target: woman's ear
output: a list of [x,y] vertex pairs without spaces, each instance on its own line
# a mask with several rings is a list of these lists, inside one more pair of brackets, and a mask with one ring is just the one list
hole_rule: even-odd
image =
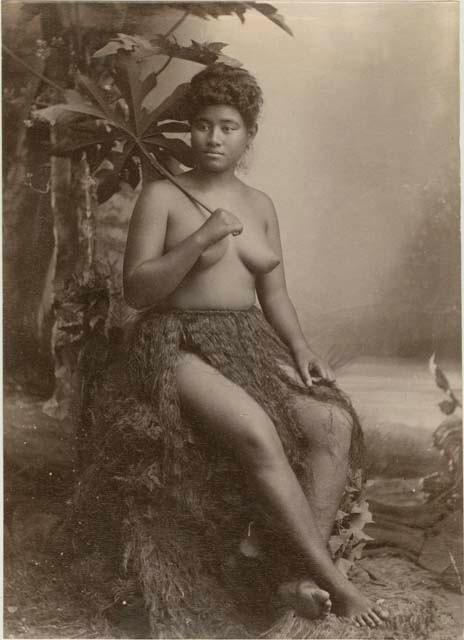
[[258,126],[256,122],[253,126],[248,129],[248,132],[250,140],[254,139],[258,131]]

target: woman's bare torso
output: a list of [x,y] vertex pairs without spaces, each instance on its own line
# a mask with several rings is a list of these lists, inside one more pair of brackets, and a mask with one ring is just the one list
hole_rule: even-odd
[[[217,308],[240,309],[248,308],[255,303],[255,279],[258,274],[269,272],[279,264],[279,259],[269,245],[266,235],[265,201],[259,192],[238,181],[235,189],[211,191],[202,193],[196,192],[188,180],[181,176],[180,182],[196,197],[213,210],[219,207],[233,212],[243,223],[243,232],[238,236],[227,236],[205,250],[178,287],[157,306],[161,308],[183,308],[194,309]],[[170,205],[163,253],[166,253],[204,224],[209,214],[189,200],[180,190],[174,189]]]

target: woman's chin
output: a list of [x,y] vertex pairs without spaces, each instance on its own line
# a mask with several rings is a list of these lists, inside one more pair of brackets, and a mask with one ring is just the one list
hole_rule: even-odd
[[197,164],[197,165],[201,170],[206,171],[212,173],[222,173],[230,169],[231,167],[229,163],[220,162],[213,159],[212,161],[208,161],[202,160],[202,162]]

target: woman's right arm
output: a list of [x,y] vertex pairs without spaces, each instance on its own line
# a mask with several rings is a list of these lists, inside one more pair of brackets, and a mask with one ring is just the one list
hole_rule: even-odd
[[205,249],[230,233],[241,230],[241,223],[231,213],[217,209],[200,228],[163,255],[169,210],[169,203],[172,199],[171,185],[161,182],[153,182],[144,187],[138,199],[130,222],[123,267],[124,298],[130,306],[139,309],[155,305],[165,298],[177,288]]

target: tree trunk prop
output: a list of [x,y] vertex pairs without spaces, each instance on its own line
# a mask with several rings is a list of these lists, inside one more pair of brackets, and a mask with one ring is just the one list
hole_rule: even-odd
[[[54,222],[55,254],[52,293],[55,320],[52,333],[52,351],[54,356],[56,385],[52,398],[45,403],[44,410],[49,416],[63,420],[71,415],[79,381],[78,360],[82,346],[106,319],[108,299],[103,300],[103,310],[98,309],[101,291],[107,287],[104,283],[96,284],[102,277],[96,273],[95,258],[95,243],[96,231],[95,212],[97,208],[96,187],[90,172],[85,154],[73,162],[67,158],[52,157],[52,210]],[[90,300],[89,291],[96,291],[96,299]]]
[[[21,378],[28,380],[33,372],[30,365],[32,359],[39,367],[39,360],[47,360],[41,355],[37,323],[37,310],[39,306],[41,291],[52,249],[51,244],[51,230],[48,221],[50,195],[47,192],[47,181],[36,175],[48,164],[48,158],[44,152],[39,150],[32,153],[27,138],[27,128],[22,122],[18,125],[16,149],[6,177],[3,199],[4,269],[5,310],[4,329],[8,339],[5,344],[5,365],[6,373],[15,375],[19,373]],[[31,102],[27,102],[22,114],[23,120],[27,116],[38,82],[31,88]]]

